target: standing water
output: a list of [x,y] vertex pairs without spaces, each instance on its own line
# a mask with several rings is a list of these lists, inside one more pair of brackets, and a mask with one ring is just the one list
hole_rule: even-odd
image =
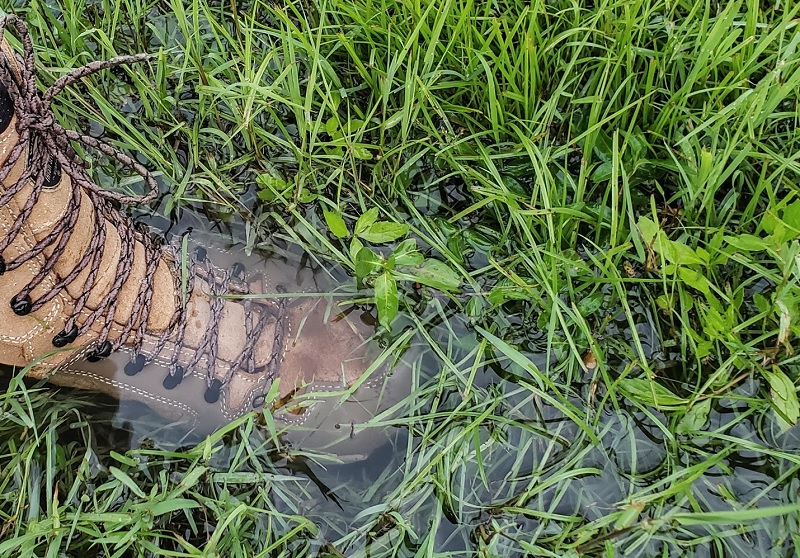
[[[104,83],[104,100],[124,108],[125,124],[141,129],[149,112],[175,112],[177,123],[165,118],[151,135],[165,142],[140,162],[176,172],[162,182],[161,207],[136,217],[173,238],[191,229],[200,236],[211,234],[227,254],[245,253],[295,291],[333,292],[377,332],[384,352],[391,353],[398,340],[411,347],[408,380],[409,396],[372,420],[372,427],[386,433],[386,442],[361,460],[346,463],[287,445],[266,416],[249,419],[206,439],[166,420],[141,403],[45,386],[18,388],[16,371],[2,370],[9,387],[0,434],[11,440],[2,456],[0,545],[22,518],[49,534],[66,525],[80,525],[99,556],[124,551],[126,538],[145,532],[141,554],[214,552],[221,540],[240,555],[395,556],[466,555],[539,556],[542,549],[571,548],[571,556],[791,556],[798,525],[792,513],[755,515],[746,527],[730,520],[730,512],[789,506],[797,501],[800,428],[782,429],[773,416],[754,404],[762,387],[758,374],[745,374],[688,424],[674,425],[670,408],[640,404],[650,393],[625,398],[626,379],[640,376],[642,360],[679,397],[693,392],[676,371],[685,366],[681,352],[668,342],[644,283],[627,283],[624,302],[609,282],[581,303],[591,329],[555,321],[529,299],[571,303],[565,291],[545,292],[537,284],[522,294],[514,288],[534,280],[502,274],[509,225],[473,208],[475,187],[440,170],[436,152],[379,172],[376,156],[361,176],[342,163],[340,176],[326,174],[337,165],[315,167],[303,157],[338,162],[337,122],[319,117],[330,143],[312,152],[297,113],[316,120],[285,99],[279,80],[307,59],[301,52],[283,68],[278,57],[251,69],[226,51],[193,51],[239,35],[243,21],[200,13],[178,15],[156,1],[142,22],[112,22],[126,48],[165,52],[168,90],[158,107],[141,100],[135,82],[124,72]],[[411,284],[390,333],[379,327],[371,290],[332,262],[330,246],[345,253],[348,246],[331,233],[323,212],[344,197],[352,215],[381,202],[379,183],[394,172],[408,199],[390,214],[411,226],[410,235],[427,257],[458,254],[472,283],[453,295]],[[591,283],[597,271],[586,272],[599,249],[588,242],[547,256],[558,262],[553,271]],[[303,26],[296,13],[262,16],[267,9],[256,1],[237,8],[252,9],[261,34],[270,38],[278,25]],[[101,57],[104,35],[86,32],[84,44],[68,42],[66,28],[58,48]],[[345,82],[328,85],[342,104],[361,102],[362,89]],[[101,184],[119,185],[116,169],[94,159],[93,172]],[[603,194],[568,209],[573,213],[603,211]],[[522,176],[502,185],[525,195],[534,187]],[[103,19],[103,2],[87,2],[86,16]],[[224,13],[238,3],[188,3]],[[92,117],[93,135],[118,140]],[[53,2],[46,8],[60,22],[66,18]],[[387,257],[396,246],[385,244],[374,249]],[[186,68],[197,62],[206,73],[199,77]],[[332,33],[344,40],[352,30],[337,27]],[[450,141],[458,146],[462,132],[456,128]],[[224,73],[231,63],[240,83]],[[88,114],[79,102],[71,113]]]

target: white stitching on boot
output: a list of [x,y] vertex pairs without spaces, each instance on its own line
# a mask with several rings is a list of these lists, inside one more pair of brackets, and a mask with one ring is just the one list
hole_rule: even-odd
[[144,390],[116,380],[112,380],[103,376],[90,372],[69,368],[67,369],[59,370],[57,374],[69,374],[79,377],[85,377],[95,381],[101,382],[121,390],[135,393],[146,399],[157,402],[168,407],[176,407],[192,417],[192,422],[191,426],[196,426],[199,422],[199,414],[187,405],[175,400],[154,395]]
[[[33,346],[29,341],[36,337],[52,325],[62,310],[61,306],[65,302],[63,296],[59,296],[54,299],[51,304],[52,308],[41,320],[45,325],[39,324],[23,335],[11,336],[0,335],[0,341],[19,345],[28,342],[29,354],[34,352]],[[35,240],[31,238],[26,226],[24,227],[20,234],[20,238],[24,240],[23,245],[27,248],[35,244]],[[48,288],[52,288],[55,283],[50,273],[42,283]],[[32,274],[36,274],[37,270],[33,260],[26,262],[25,266]],[[10,229],[10,225],[4,220],[0,220],[0,225],[7,234]],[[13,221],[14,215],[10,207],[3,208]],[[41,266],[44,265],[42,256],[38,256],[35,261]],[[56,303],[57,300],[62,304]]]

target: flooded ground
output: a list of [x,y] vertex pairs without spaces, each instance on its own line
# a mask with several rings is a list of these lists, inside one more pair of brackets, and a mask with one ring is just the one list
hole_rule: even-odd
[[[561,370],[571,359],[568,350],[533,327],[530,320],[514,311],[498,311],[495,319],[504,326],[505,338],[532,366],[526,366],[489,347],[456,301],[437,296],[421,302],[419,315],[401,317],[398,330],[418,329],[413,344],[421,351],[414,365],[413,394],[388,423],[392,440],[364,461],[341,465],[307,459],[288,459],[253,431],[246,445],[264,469],[238,464],[244,441],[230,436],[209,463],[221,471],[229,470],[230,489],[271,478],[283,479],[270,498],[278,512],[302,515],[318,525],[317,545],[323,550],[327,541],[347,555],[415,555],[423,544],[435,551],[458,555],[491,542],[498,554],[513,555],[525,551],[526,541],[558,536],[560,521],[596,521],[625,505],[635,509],[666,482],[680,481],[683,503],[669,513],[730,510],[744,501],[778,505],[792,501],[795,482],[787,477],[798,465],[771,458],[767,447],[800,450],[798,428],[765,441],[757,433],[765,431],[764,417],[749,411],[748,400],[759,388],[751,378],[744,381],[709,412],[708,439],[678,447],[665,433],[666,417],[650,409],[627,406],[623,401],[605,400],[592,369],[578,370],[569,386],[559,385],[556,391],[536,387],[536,371]],[[64,389],[52,390],[53,399],[77,397],[87,401],[82,407],[91,421],[103,425],[97,451],[169,451],[188,447],[200,441],[179,425],[165,428],[162,418],[139,402],[96,398]],[[330,286],[354,282],[342,269],[324,266],[297,247],[275,236],[266,243],[255,241],[250,245],[268,261],[294,262],[297,277],[307,274]],[[235,217],[224,224],[196,211],[184,210],[175,222],[153,215],[142,219],[170,236],[192,229],[213,233],[227,250],[247,249],[236,237],[249,228]],[[678,527],[662,520],[651,525],[655,535],[636,551],[643,556],[682,556],[682,550],[660,544],[658,533],[697,541],[694,556],[722,556],[701,542],[708,532],[707,526]],[[724,556],[746,556],[755,552],[784,555],[769,544],[786,523],[776,518],[751,531],[727,536]],[[648,357],[668,370],[670,363],[659,342],[651,314],[641,306],[635,332]],[[618,356],[633,337],[626,318],[608,307],[604,335]],[[693,465],[713,458],[718,463],[693,477]],[[384,532],[373,530],[375,512],[386,515]],[[432,475],[438,483],[409,484],[408,479]],[[487,256],[477,248],[469,260],[479,267]],[[614,374],[623,374],[631,362],[619,357]],[[685,471],[686,480],[664,476],[668,469]],[[626,526],[620,526],[609,542],[628,537]],[[409,522],[399,527],[391,517],[394,511]],[[587,553],[606,541],[585,541]],[[738,442],[726,443],[726,436],[735,436]],[[648,520],[635,512],[633,520]],[[463,428],[473,420],[475,428]]]
[[[379,422],[392,440],[363,461],[343,465],[277,451],[252,423],[205,446],[178,424],[165,429],[163,419],[142,404],[61,389],[46,392],[53,401],[78,401],[80,413],[67,412],[58,432],[76,456],[64,466],[87,464],[87,484],[105,479],[111,466],[127,466],[136,482],[157,492],[171,481],[180,482],[186,460],[210,468],[195,496],[211,511],[224,503],[261,506],[247,532],[276,545],[242,552],[321,556],[538,555],[542,548],[576,547],[572,556],[725,557],[794,556],[798,530],[795,506],[800,492],[800,427],[783,428],[763,398],[768,388],[757,373],[735,374],[736,381],[708,397],[708,409],[677,425],[673,408],[685,407],[712,364],[685,359],[646,282],[624,284],[616,275],[583,299],[573,300],[566,276],[594,285],[600,275],[591,258],[610,247],[592,245],[593,225],[576,218],[583,241],[549,254],[556,290],[514,288],[520,283],[536,283],[529,277],[511,277],[504,265],[517,256],[500,213],[476,208],[475,186],[447,173],[433,154],[412,164],[398,156],[397,178],[407,202],[388,202],[375,193],[382,175],[375,159],[362,174],[341,178],[353,191],[341,205],[363,210],[365,192],[391,207],[392,217],[413,226],[409,234],[426,254],[438,258],[445,249],[456,256],[474,282],[453,296],[411,285],[404,293],[408,305],[392,327],[394,337],[409,331],[415,351],[410,397]],[[184,80],[172,76],[174,110],[189,129],[238,130],[224,141],[210,133],[190,146],[184,135],[162,151],[174,159],[175,176],[163,178],[161,206],[135,216],[170,237],[192,230],[212,234],[227,251],[241,250],[297,271],[295,275],[364,299],[359,310],[377,324],[375,309],[350,273],[331,263],[318,236],[338,247],[313,196],[339,187],[336,181],[294,192],[285,199],[261,199],[264,176],[275,183],[294,175],[300,165],[295,147],[302,144],[292,110],[275,102],[287,121],[274,123],[264,111],[251,119],[261,136],[242,133],[219,88]],[[183,63],[191,52],[176,16],[156,4],[148,11],[148,33],[124,35],[130,44],[153,50],[163,47]],[[625,397],[624,379],[642,376],[643,364],[652,377],[682,398],[665,406],[641,404],[648,397]],[[109,89],[109,100],[138,127],[147,108],[123,73]],[[200,526],[176,514],[170,529],[198,547],[207,543],[218,526],[211,520]],[[502,186],[524,201],[537,188],[510,160]],[[565,199],[564,212],[603,214],[609,201],[602,190],[575,206]],[[553,320],[555,299],[586,318],[583,322]],[[566,188],[583,170],[549,161]],[[101,182],[117,183],[116,170],[99,158],[93,164]],[[214,117],[197,110],[200,95],[212,96],[221,106]],[[333,160],[342,153],[325,145],[301,156]],[[255,157],[252,141],[266,138],[274,142]],[[100,124],[90,122],[94,136],[113,139]],[[270,63],[264,81],[275,80],[279,69]],[[746,524],[731,513],[755,510]],[[197,32],[209,34],[210,24],[201,17]],[[624,269],[619,274],[642,277],[643,269]],[[221,174],[226,178],[224,191],[213,179]],[[112,500],[123,506],[123,489]],[[8,383],[11,372],[4,368],[1,379]],[[539,207],[523,207],[538,218]],[[393,245],[374,248],[388,255]],[[598,231],[609,224],[598,216]],[[505,154],[492,155],[499,166]],[[162,123],[155,136],[170,128]]]

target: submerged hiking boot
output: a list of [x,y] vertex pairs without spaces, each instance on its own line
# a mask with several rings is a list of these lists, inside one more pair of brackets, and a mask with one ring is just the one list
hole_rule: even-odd
[[[32,42],[23,22],[13,15],[0,18],[0,332],[0,363],[27,368],[31,377],[144,402],[172,421],[181,421],[204,434],[248,412],[268,406],[293,443],[303,449],[322,449],[350,459],[362,457],[385,439],[379,431],[360,428],[360,424],[408,394],[408,367],[388,373],[391,363],[375,363],[375,343],[369,340],[373,331],[320,296],[286,296],[296,288],[280,265],[251,264],[249,269],[226,253],[198,247],[186,236],[170,246],[116,210],[116,206],[147,203],[155,199],[158,188],[152,176],[137,162],[94,138],[65,129],[56,122],[51,106],[54,96],[69,85],[94,72],[147,59],[143,56],[121,57],[80,68],[63,77],[42,94],[36,88]],[[102,190],[90,178],[70,142],[78,142],[113,159],[142,177],[149,193],[140,197]],[[5,29],[15,31],[23,46],[23,56],[17,56],[3,37]],[[339,392],[324,398],[322,392]]]

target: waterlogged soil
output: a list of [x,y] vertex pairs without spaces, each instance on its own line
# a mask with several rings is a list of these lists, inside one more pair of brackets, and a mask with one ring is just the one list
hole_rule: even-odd
[[[292,482],[271,495],[276,510],[302,514],[320,527],[312,545],[321,551],[328,542],[343,555],[415,555],[428,533],[436,532],[434,540],[425,542],[431,551],[463,555],[489,546],[499,555],[524,556],[527,541],[557,536],[569,524],[593,522],[625,506],[635,509],[639,499],[664,490],[664,484],[684,483],[671,511],[729,511],[754,500],[762,507],[793,502],[799,483],[786,477],[795,466],[759,450],[760,446],[800,452],[800,427],[784,432],[767,417],[749,412],[748,400],[763,388],[756,379],[746,378],[712,406],[704,429],[717,435],[684,443],[667,434],[668,418],[653,409],[635,406],[622,397],[606,397],[589,354],[584,355],[584,366],[574,366],[566,397],[560,398],[546,388],[532,389],[538,378],[573,357],[565,344],[546,334],[524,304],[506,303],[492,308],[492,318],[503,340],[534,366],[514,361],[501,348],[488,346],[464,304],[481,293],[468,291],[461,300],[432,293],[420,298],[412,316],[400,315],[396,329],[415,328],[414,345],[420,350],[414,382],[415,393],[392,428],[392,441],[364,461],[343,465],[277,456],[264,444],[265,461],[275,466],[264,475],[292,475]],[[234,211],[209,210],[207,206],[186,207],[169,218],[163,217],[169,198],[150,214],[136,216],[169,236],[189,229],[213,233],[226,245],[294,262],[298,270],[324,276],[330,285],[354,285],[355,280],[339,268],[309,255],[292,243],[255,196],[257,170],[244,166],[235,171],[243,184]],[[159,416],[137,402],[98,399],[60,388],[51,392],[54,399],[77,399],[103,435],[97,452],[183,448],[197,440],[180,428],[165,430]],[[657,320],[635,290],[627,293],[634,328],[610,292],[603,301],[603,327],[594,334],[607,353],[610,375],[628,375],[634,359],[634,338],[640,343],[646,359],[666,375],[681,358],[660,342]],[[726,533],[724,550],[710,543],[693,546],[693,557],[792,555],[792,539],[782,518],[762,520],[751,531]],[[423,219],[449,218],[471,199],[461,183],[433,183],[434,171],[424,161],[408,179]],[[655,525],[636,551],[641,556],[682,556],[685,551],[667,539],[702,539],[709,527]],[[491,253],[485,224],[464,220],[451,225],[466,242],[466,271],[485,270]],[[637,546],[628,527],[649,518],[635,513],[631,522],[611,528],[608,535],[584,542],[580,549],[591,555],[621,541]],[[234,436],[210,463],[225,472],[242,444]],[[436,464],[432,482],[422,475],[433,445],[454,457]],[[717,463],[692,479],[668,478],[668,471],[683,470],[712,459]],[[181,41],[162,13],[152,20],[170,40]],[[307,221],[325,226],[311,206],[305,209]],[[378,529],[371,523],[376,513],[386,515]],[[720,434],[740,440],[732,446],[721,442]],[[487,279],[480,291],[486,293],[495,285]],[[127,107],[133,114],[139,109],[134,99]],[[4,368],[1,376],[6,382],[12,371]],[[470,440],[459,439],[462,431],[470,431]],[[394,512],[408,522],[399,527]],[[102,137],[103,129],[95,124],[94,133]],[[422,486],[409,487],[422,477]]]
[[[458,554],[474,550],[502,532],[492,547],[502,555],[517,556],[531,538],[557,535],[550,517],[570,517],[585,523],[598,520],[631,502],[631,496],[665,480],[666,464],[678,462],[687,468],[720,452],[721,445],[710,438],[707,444],[677,445],[664,436],[667,419],[655,411],[603,400],[589,366],[583,377],[573,377],[568,400],[555,403],[530,394],[531,371],[485,347],[470,318],[446,297],[433,297],[420,306],[419,318],[428,335],[417,334],[413,342],[420,351],[414,393],[405,412],[411,418],[390,429],[392,441],[361,462],[341,465],[274,455],[264,444],[265,460],[274,464],[274,474],[293,474],[293,492],[275,494],[275,510],[302,514],[320,527],[317,541],[337,541],[338,551],[368,550],[371,555],[412,555],[419,550],[419,536],[435,531],[434,551]],[[778,488],[773,484],[790,466],[764,454],[744,448],[729,452],[688,487],[694,505],[686,501],[685,510],[731,510],[731,498],[742,503],[754,499],[776,505],[784,503],[793,483]],[[162,419],[139,402],[89,398],[81,393],[58,388],[52,398],[81,398],[84,411],[102,426],[101,452],[156,448],[177,449],[199,441],[180,427],[165,430]],[[396,492],[416,465],[410,460],[435,415],[441,425],[452,419],[462,424],[488,409],[475,433],[483,449],[478,457],[470,443],[439,477],[449,488],[410,491],[405,500]],[[800,428],[764,441],[758,434],[766,428],[742,417],[759,385],[746,379],[710,411],[707,427],[761,445],[800,451]],[[540,372],[556,366],[569,352],[556,345],[519,313],[501,308],[494,319],[503,325],[504,341],[515,346]],[[198,210],[184,209],[178,219],[168,220],[158,214],[137,217],[170,236],[191,229],[211,233],[232,250],[254,248],[241,240],[248,223],[236,216],[221,222]],[[257,243],[262,255],[295,262],[299,273],[323,274],[328,284],[355,282],[337,266],[324,266],[287,241],[273,237],[271,244]],[[726,557],[769,552],[782,524],[777,518],[750,532],[728,536]],[[660,345],[654,320],[645,306],[635,306],[636,332],[648,358],[668,368],[672,362]],[[387,521],[384,532],[365,531],[370,511],[388,506],[407,520],[416,537],[402,534]],[[633,335],[622,309],[608,308],[605,334],[616,347],[630,343]],[[236,441],[229,440],[225,450],[216,454],[211,464],[224,472],[238,451]],[[655,536],[642,549],[642,555],[682,555],[671,545],[664,548]],[[456,428],[442,428],[442,451],[461,447]],[[481,395],[482,406],[465,407],[465,388]],[[583,424],[566,415],[562,403],[570,405],[587,418]],[[683,529],[683,537],[703,536],[703,527]],[[471,259],[479,267],[487,255],[476,250]],[[409,317],[400,317],[398,329],[414,327]],[[619,358],[616,373],[623,373],[631,362]],[[717,556],[701,546],[695,549],[694,556]],[[587,541],[585,551],[591,552],[596,541]],[[454,382],[441,379],[454,374],[461,379]],[[616,536],[626,537],[624,528]]]

